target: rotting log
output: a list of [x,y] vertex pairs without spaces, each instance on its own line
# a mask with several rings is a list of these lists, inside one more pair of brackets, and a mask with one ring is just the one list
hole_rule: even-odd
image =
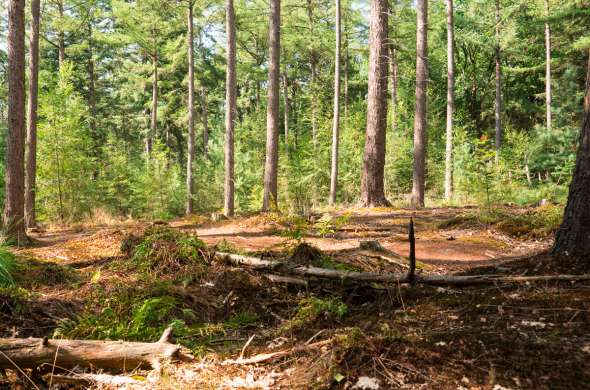
[[79,366],[108,369],[127,370],[132,370],[136,368],[159,368],[163,362],[175,360],[190,361],[194,359],[187,349],[171,342],[171,328],[167,328],[158,342],[153,343],[97,340],[77,340],[29,338],[25,339],[11,338],[0,339],[0,369],[34,368],[46,364],[62,368],[68,368]]
[[[251,267],[259,271],[269,271],[302,277],[312,277],[320,279],[325,279],[356,282],[361,283],[404,284],[410,283],[411,279],[408,275],[402,274],[359,272],[344,271],[314,267],[302,266],[281,261],[273,261],[260,259],[253,257],[219,252],[214,255],[216,259],[234,264],[234,265]],[[590,274],[576,275],[550,275],[528,276],[484,275],[425,275],[415,274],[414,283],[437,286],[463,286],[487,284],[528,283],[546,281],[581,281],[590,280]]]

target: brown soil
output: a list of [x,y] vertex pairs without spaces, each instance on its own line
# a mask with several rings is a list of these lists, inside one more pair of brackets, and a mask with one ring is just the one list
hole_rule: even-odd
[[[253,312],[259,316],[258,323],[230,330],[213,338],[206,336],[208,348],[197,363],[166,366],[164,380],[156,385],[147,383],[141,387],[201,389],[250,388],[288,389],[325,388],[350,389],[363,376],[377,379],[383,389],[590,389],[590,283],[546,283],[530,285],[501,285],[458,289],[399,286],[362,286],[314,283],[307,289],[269,283],[261,274],[217,264],[210,267],[200,284],[179,285],[167,293],[182,297],[183,309],[193,309],[204,323],[222,322],[236,313]],[[519,240],[483,227],[438,230],[438,224],[466,210],[462,209],[429,209],[420,211],[396,210],[349,210],[337,213],[335,217],[346,215],[346,222],[321,232],[316,223],[320,216],[311,217],[302,240],[292,239],[293,222],[263,215],[213,222],[199,216],[170,222],[172,228],[194,233],[211,246],[224,240],[237,250],[289,257],[299,241],[307,242],[322,252],[307,248],[296,250],[294,262],[321,265],[323,251],[331,264],[374,272],[405,272],[399,265],[383,262],[358,247],[361,240],[377,240],[387,250],[405,257],[408,253],[407,226],[411,216],[416,222],[418,267],[425,273],[499,273],[520,275],[585,272],[564,259],[559,264],[545,252],[553,239]],[[0,327],[2,335],[35,336],[51,335],[61,318],[76,318],[98,285],[106,296],[118,286],[141,289],[143,282],[133,275],[104,266],[121,257],[120,243],[127,234],[141,232],[148,223],[75,232],[67,231],[35,234],[36,246],[18,251],[21,256],[32,259],[26,275],[18,276],[22,286],[35,294],[26,299],[26,311],[9,297],[0,296]],[[224,359],[237,357],[251,334],[256,336],[245,352],[245,356],[275,351],[331,338],[336,341],[321,348],[257,366],[221,366]],[[298,317],[298,305],[308,296],[328,301],[337,296],[348,308],[342,317],[326,312],[310,319]]]

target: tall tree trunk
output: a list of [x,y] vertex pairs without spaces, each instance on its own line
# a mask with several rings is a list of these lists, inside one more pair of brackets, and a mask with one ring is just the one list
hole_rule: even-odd
[[341,5],[340,0],[335,0],[336,15],[335,16],[336,23],[335,28],[335,60],[334,83],[333,121],[331,157],[331,176],[329,202],[330,205],[334,205],[336,202],[338,174],[339,139],[340,97],[340,57],[341,35]]
[[200,90],[201,96],[201,118],[203,126],[203,148],[204,158],[206,161],[209,157],[209,134],[208,113],[208,109],[207,90],[205,86],[201,86]]
[[188,216],[194,212],[194,188],[193,167],[195,142],[194,121],[194,34],[193,1],[189,0],[188,5],[187,26],[188,30],[187,35],[188,65],[188,126],[187,159],[186,186],[186,205],[185,212]]
[[366,207],[373,207],[389,205],[384,193],[384,178],[386,131],[387,123],[387,84],[388,62],[388,0],[371,0],[371,9],[369,43],[369,62],[367,112],[367,123],[361,184],[361,204]]
[[152,91],[151,114],[150,130],[146,140],[146,151],[148,155],[151,155],[153,144],[154,137],[158,136],[157,135],[157,117],[158,95],[158,63],[157,65],[158,57],[157,52],[152,55],[153,78],[152,81]]
[[283,89],[284,111],[284,139],[285,145],[289,145],[289,106],[288,79],[287,66],[285,63],[283,78],[282,77],[283,85]]
[[503,133],[501,119],[502,106],[501,83],[502,72],[501,71],[501,60],[500,37],[500,25],[501,21],[500,14],[500,5],[499,0],[495,0],[495,32],[496,36],[495,53],[495,86],[496,90],[495,103],[495,136],[496,158],[498,161],[500,149],[502,145]]
[[264,178],[264,185],[263,202],[262,211],[268,211],[272,207],[277,207],[278,199],[277,179],[278,173],[278,137],[279,105],[279,83],[280,61],[280,0],[270,0],[269,46],[269,63],[268,86],[267,126],[266,149],[266,156]]
[[454,95],[455,83],[454,47],[454,41],[453,0],[447,0],[447,72],[448,76],[447,85],[447,101],[446,124],[446,140],[445,163],[445,175],[444,194],[446,200],[450,200],[453,192],[453,117],[455,109]]
[[588,63],[587,68],[586,85],[585,89],[584,106],[584,111],[586,112],[590,111],[590,48],[588,51]]
[[413,178],[413,187],[409,205],[414,208],[424,207],[425,179],[426,147],[427,119],[427,100],[428,68],[427,57],[428,53],[427,42],[428,10],[428,0],[417,0],[417,45],[416,74],[416,100],[414,124]]
[[[88,96],[89,120],[89,124],[92,140],[93,142],[91,154],[97,163],[100,158],[100,147],[102,143],[98,132],[97,125],[96,92],[95,64],[93,54],[93,35],[92,20],[88,20],[87,24],[88,30],[88,57],[87,70]],[[97,180],[99,173],[97,164],[96,167],[92,174],[93,180]]]
[[[568,201],[564,212],[564,216],[562,224],[556,233],[555,243],[553,249],[553,254],[572,256],[586,256],[590,255],[590,110],[586,110],[580,136],[576,164],[569,190]],[[586,96],[590,95],[590,90],[587,85],[586,90]],[[590,75],[590,59],[588,65],[588,71]]]
[[230,217],[234,216],[234,130],[237,105],[236,76],[236,34],[235,17],[233,0],[226,0],[226,7],[227,59],[226,86],[226,101],[225,124],[226,129],[225,140],[225,170],[224,193],[224,210],[225,216]]
[[397,101],[398,79],[398,74],[397,51],[396,45],[398,44],[395,23],[397,22],[396,17],[397,9],[400,1],[396,0],[391,5],[390,13],[392,17],[389,22],[393,25],[393,31],[391,39],[389,58],[391,85],[391,109],[392,111],[391,116],[392,120],[391,121],[392,133],[395,131],[397,119]]
[[40,12],[40,0],[31,0],[31,16],[30,49],[29,76],[28,113],[28,120],[26,140],[26,162],[25,185],[25,221],[27,227],[32,228],[36,226],[35,198],[36,196],[36,160],[37,138],[37,119],[38,97],[39,50]]
[[551,34],[549,22],[548,20],[549,16],[549,0],[545,0],[545,15],[547,19],[545,23],[545,35],[546,57],[546,78],[545,82],[546,86],[546,125],[549,132],[552,130],[552,114],[551,110],[552,102],[551,75]]
[[63,65],[66,57],[65,52],[65,43],[64,20],[64,4],[63,0],[58,0],[57,5],[58,9],[58,13],[60,20],[59,19],[58,36],[58,62],[60,69]]
[[[311,48],[309,53],[310,59],[310,94],[311,116],[312,138],[314,149],[317,147],[317,113],[316,90],[317,68],[317,61],[315,49]],[[311,38],[315,36],[315,23],[313,17],[313,0],[307,0],[307,10],[310,33]]]
[[25,0],[9,0],[8,8],[8,132],[6,136],[5,179],[5,203],[3,219],[4,230],[7,240],[17,244],[26,243],[27,239],[25,231],[24,210],[24,194],[25,174],[24,165],[25,143],[25,88],[24,84],[25,76],[25,45],[24,41],[25,31],[25,18],[24,14]]
[[349,55],[348,53],[349,47],[347,35],[348,34],[344,33],[345,38],[344,47],[345,45],[344,54],[344,65],[343,69],[344,73],[343,77],[344,79],[344,93],[343,91],[344,99],[344,111],[345,121],[348,117],[349,93]]

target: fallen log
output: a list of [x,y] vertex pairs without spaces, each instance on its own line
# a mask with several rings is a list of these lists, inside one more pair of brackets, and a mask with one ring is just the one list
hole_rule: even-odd
[[[235,265],[250,266],[259,271],[270,270],[276,273],[281,273],[303,277],[312,277],[316,278],[364,283],[407,284],[411,282],[411,276],[399,274],[362,272],[344,271],[292,264],[282,261],[270,261],[248,256],[225,253],[216,253],[215,257],[223,261],[230,262]],[[414,283],[437,286],[463,286],[489,284],[524,283],[546,281],[581,281],[590,280],[590,274],[576,275],[550,275],[528,276],[482,275],[426,275],[414,274],[413,279]]]
[[79,366],[108,369],[129,370],[137,368],[159,368],[162,362],[174,360],[190,361],[194,359],[188,350],[181,346],[171,342],[171,328],[167,328],[158,342],[153,343],[97,340],[77,340],[29,338],[25,339],[11,338],[0,339],[0,368],[13,369],[34,368],[45,364],[62,368],[68,368]]

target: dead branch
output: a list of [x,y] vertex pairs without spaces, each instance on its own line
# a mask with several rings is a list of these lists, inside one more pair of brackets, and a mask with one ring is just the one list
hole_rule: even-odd
[[149,367],[158,368],[163,361],[174,360],[190,361],[194,358],[184,347],[171,343],[171,328],[167,328],[159,341],[154,343],[115,341],[91,340],[76,340],[29,338],[25,339],[10,338],[0,339],[0,368],[16,369],[21,368],[33,368],[46,364],[67,368],[78,366],[122,370],[140,367]]
[[[274,272],[308,278],[314,278],[365,283],[404,284],[410,283],[410,278],[406,275],[386,273],[356,272],[301,266],[280,261],[272,261],[259,259],[254,257],[224,253],[216,253],[215,257],[224,261],[243,266],[249,266],[261,271],[270,270]],[[489,274],[491,275],[414,275],[415,283],[438,286],[465,286],[483,284],[523,283],[545,281],[579,281],[590,280],[590,274],[578,275],[552,275],[530,276],[510,276]]]
[[224,365],[241,365],[254,364],[272,361],[288,356],[302,352],[320,348],[333,342],[334,338],[325,340],[310,344],[299,346],[294,347],[290,349],[269,353],[255,355],[255,356],[245,359],[241,357],[235,360],[227,360],[222,363]]

